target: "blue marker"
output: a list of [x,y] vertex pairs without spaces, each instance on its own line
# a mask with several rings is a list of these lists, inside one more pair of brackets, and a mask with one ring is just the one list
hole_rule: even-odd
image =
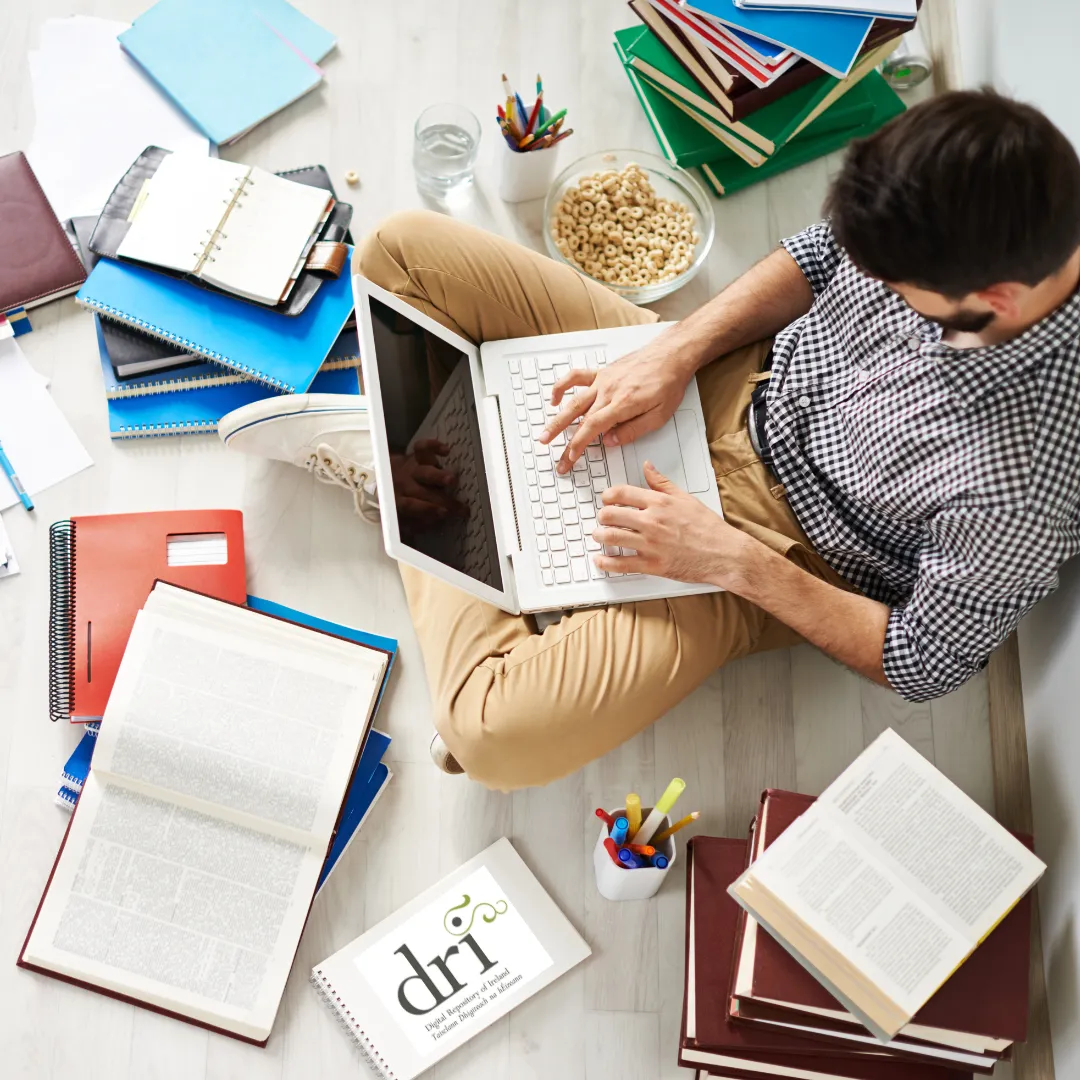
[[623,848],[618,851],[618,859],[628,868],[640,868],[645,865],[640,858],[626,848]]
[[663,870],[667,868],[669,864],[669,861],[667,857],[661,854],[655,854],[652,858],[652,866],[658,869]]
[[629,827],[629,822],[627,816],[619,816],[615,820],[610,833],[611,837],[617,845],[621,845],[627,842]]
[[8,479],[15,493],[24,507],[28,511],[33,510],[34,504],[16,474],[10,461],[0,445],[0,469]]

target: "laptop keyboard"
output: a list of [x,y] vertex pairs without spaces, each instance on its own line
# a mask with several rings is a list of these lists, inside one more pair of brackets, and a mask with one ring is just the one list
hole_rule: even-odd
[[[610,463],[599,437],[587,446],[585,455],[575,462],[571,472],[561,477],[554,468],[578,426],[576,422],[545,446],[537,441],[547,423],[559,410],[550,403],[554,384],[573,368],[603,369],[608,362],[604,349],[585,349],[510,358],[509,365],[516,423],[525,468],[529,514],[521,513],[522,529],[530,513],[544,585],[554,586],[600,579],[641,576],[636,574],[610,573],[597,569],[591,560],[602,548],[592,537],[603,492],[612,485],[626,482],[620,451]],[[609,545],[604,550],[608,555],[633,554],[632,550]],[[514,425],[504,416],[504,426],[511,430]],[[564,401],[574,393],[571,388]]]

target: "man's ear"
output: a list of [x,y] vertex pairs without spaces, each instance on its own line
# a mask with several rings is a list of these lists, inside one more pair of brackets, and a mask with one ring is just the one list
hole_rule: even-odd
[[1008,319],[1015,319],[1020,317],[1024,296],[1030,291],[1030,287],[1018,282],[1005,282],[992,285],[971,295],[993,309],[998,316]]

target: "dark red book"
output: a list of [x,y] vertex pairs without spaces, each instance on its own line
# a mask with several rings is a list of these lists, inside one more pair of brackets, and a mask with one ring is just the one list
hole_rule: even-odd
[[745,841],[695,836],[687,846],[687,967],[679,1065],[723,1076],[763,1078],[779,1075],[760,1066],[784,1069],[783,1077],[854,1080],[970,1080],[970,1073],[883,1057],[879,1046],[876,1053],[838,1051],[825,1043],[777,1030],[733,1022],[727,1013],[730,972],[742,911],[726,890],[746,866],[748,846]]
[[[924,1006],[894,1043],[912,1043],[911,1051],[918,1054],[920,1042],[1000,1058],[1014,1042],[1024,1041],[1027,1033],[1029,947],[1031,894],[1024,897],[967,960]],[[841,1032],[868,1034],[858,1021],[770,935],[744,916],[740,921],[737,964],[733,971],[732,1008],[741,1019],[776,1019],[776,1009],[787,1013],[790,1021]],[[813,797],[771,789],[762,794],[755,858],[814,803]],[[1030,837],[1019,837],[1029,847],[1034,846]]]

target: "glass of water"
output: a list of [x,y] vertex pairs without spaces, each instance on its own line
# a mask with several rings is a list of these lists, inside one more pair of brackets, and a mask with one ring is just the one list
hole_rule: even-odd
[[427,194],[442,197],[472,182],[481,133],[479,120],[466,108],[453,104],[436,104],[425,109],[417,119],[414,130],[413,164],[418,187]]

